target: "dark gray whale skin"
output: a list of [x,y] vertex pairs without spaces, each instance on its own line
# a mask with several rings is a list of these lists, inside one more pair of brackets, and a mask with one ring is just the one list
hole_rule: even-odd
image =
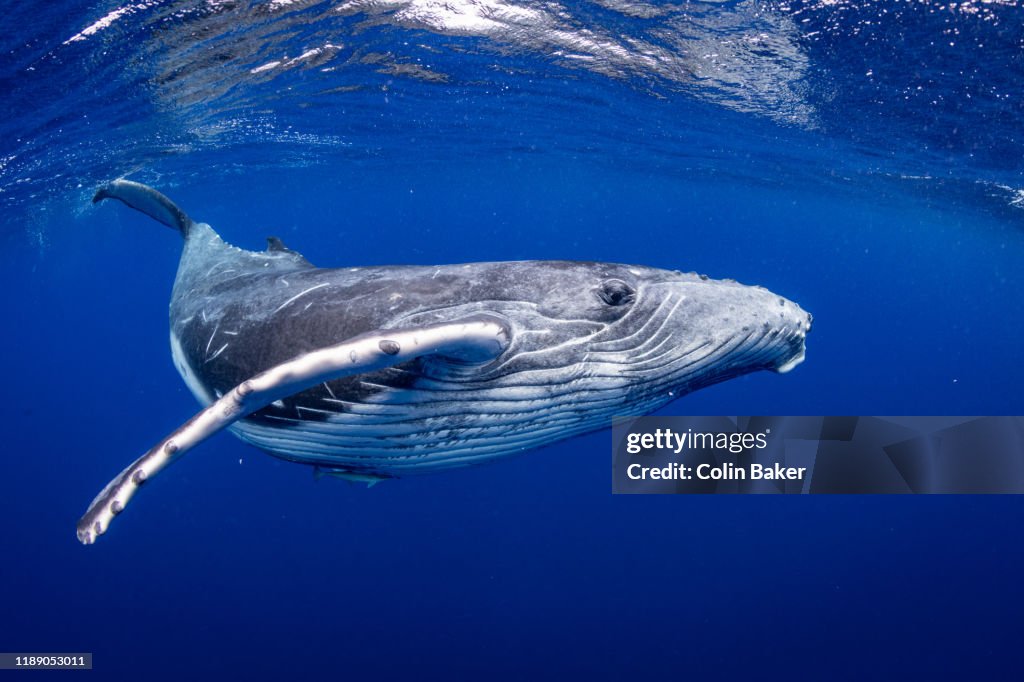
[[120,179],[100,189],[93,201],[114,198],[181,232],[185,242],[170,303],[171,350],[177,368],[204,409],[127,468],[99,494],[79,525],[79,539],[88,544],[103,532],[144,481],[222,428],[280,458],[316,466],[323,473],[370,481],[485,462],[610,425],[612,417],[644,414],[701,387],[758,370],[785,372],[801,362],[812,318],[798,305],[763,288],[676,271],[600,262],[544,261],[490,262],[449,265],[319,268],[272,237],[265,252],[246,251],[225,243],[208,224],[196,223],[164,195],[143,185]]

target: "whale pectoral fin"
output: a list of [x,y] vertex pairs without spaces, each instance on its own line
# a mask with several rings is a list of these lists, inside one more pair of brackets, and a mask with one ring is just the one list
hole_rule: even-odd
[[109,526],[114,516],[122,511],[141,485],[187,451],[228,426],[277,400],[300,392],[323,382],[385,368],[426,356],[448,357],[457,360],[483,363],[498,357],[510,344],[510,332],[504,321],[489,315],[479,315],[452,322],[397,330],[378,330],[357,336],[342,343],[305,354],[271,368],[241,383],[181,426],[125,469],[99,493],[77,524],[77,535],[82,544],[92,544]]
[[365,484],[367,488],[371,488],[380,482],[390,477],[373,474],[361,473],[348,470],[316,466],[314,469],[314,477],[317,481],[326,476],[341,479],[353,484],[359,483]]
[[193,222],[178,206],[163,194],[152,188],[137,182],[120,179],[111,182],[98,189],[92,200],[94,204],[108,198],[117,199],[128,206],[145,214],[163,224],[179,231],[183,237],[187,237]]

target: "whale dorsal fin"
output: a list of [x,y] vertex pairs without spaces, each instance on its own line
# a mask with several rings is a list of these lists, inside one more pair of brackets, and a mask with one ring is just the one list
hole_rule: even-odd
[[486,363],[498,357],[510,345],[510,330],[502,320],[492,315],[480,314],[450,322],[389,330],[374,330],[349,339],[339,344],[307,353],[275,366],[243,382],[194,416],[125,469],[103,489],[93,501],[77,526],[78,539],[85,544],[90,544],[107,529],[114,516],[122,511],[141,485],[187,451],[218,432],[277,400],[298,393],[323,382],[391,367],[419,358],[431,356],[467,363]]
[[277,236],[271,236],[266,238],[268,243],[267,250],[268,253],[283,253],[290,254],[298,262],[312,267],[312,265],[301,253],[289,248]]

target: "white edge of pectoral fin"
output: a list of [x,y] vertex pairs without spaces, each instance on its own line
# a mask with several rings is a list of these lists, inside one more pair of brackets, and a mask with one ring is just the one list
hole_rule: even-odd
[[310,352],[271,368],[243,382],[194,416],[125,469],[105,487],[93,501],[77,525],[78,539],[84,544],[91,544],[107,530],[113,518],[123,510],[142,484],[183,454],[216,433],[277,400],[300,392],[325,381],[382,369],[426,356],[448,357],[466,362],[484,363],[497,358],[510,344],[510,331],[506,322],[496,316],[481,314],[452,322],[395,330],[377,330],[355,337],[337,345]]

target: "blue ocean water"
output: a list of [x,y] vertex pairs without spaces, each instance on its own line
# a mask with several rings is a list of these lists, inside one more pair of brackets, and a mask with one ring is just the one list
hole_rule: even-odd
[[272,233],[320,266],[562,258],[634,262],[763,284],[815,314],[806,362],[788,375],[753,374],[694,393],[662,410],[668,414],[1021,414],[1024,290],[1024,10],[1015,2],[696,2],[475,0],[64,2],[7,6],[0,21],[0,180],[5,379],[0,508],[4,517],[0,651],[94,651],[96,679],[339,679],[622,679],[1018,678],[1024,556],[1018,537],[1024,509],[1016,497],[611,497],[607,430],[490,465],[366,487],[322,479],[221,434],[160,475],[101,542],[84,548],[75,540],[74,523],[108,478],[197,410],[167,349],[167,303],[181,246],[179,237],[137,213],[89,201],[99,183],[124,176],[156,186],[235,245],[259,249]]

